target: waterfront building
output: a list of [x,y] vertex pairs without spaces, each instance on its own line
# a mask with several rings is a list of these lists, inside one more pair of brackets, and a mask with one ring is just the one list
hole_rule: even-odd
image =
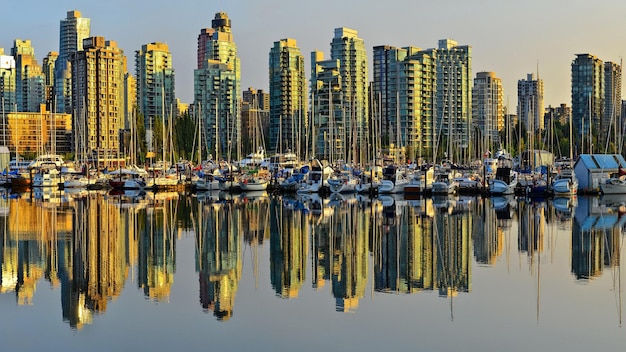
[[83,40],[90,37],[90,18],[83,18],[80,11],[73,10],[67,12],[67,18],[60,20],[59,53],[55,67],[54,84],[56,112],[61,112],[72,113],[72,80],[70,62],[70,57],[73,53],[83,50]]
[[[369,108],[367,58],[363,39],[359,38],[356,30],[341,27],[335,29],[333,38],[331,42],[331,60],[325,60],[322,52],[314,51],[311,55],[311,92],[313,108],[313,122],[311,127],[314,147],[313,152],[315,156],[323,155],[332,160],[342,159],[356,162],[365,161],[367,149],[357,147],[367,145]],[[351,146],[349,151],[345,146]]]
[[305,152],[308,123],[307,112],[308,108],[307,97],[307,89],[304,62],[304,57],[295,39],[288,38],[275,42],[269,53],[269,83],[270,109],[269,150],[280,153],[290,150],[301,155]]
[[312,122],[309,133],[311,135],[312,147],[312,158],[318,158],[333,161],[342,157],[345,153],[343,139],[336,136],[345,133],[344,126],[336,121],[342,114],[340,94],[340,67],[339,60],[323,60],[324,56],[322,52],[318,51],[311,52],[311,88]]
[[70,57],[72,72],[72,104],[75,108],[75,135],[77,139],[77,153],[87,153],[98,159],[99,167],[116,166],[121,163],[119,152],[120,142],[120,132],[124,127],[124,113],[125,109],[124,100],[124,79],[126,71],[126,59],[122,50],[118,47],[116,42],[107,40],[103,37],[91,37],[84,40],[83,45],[83,50],[73,53]]
[[619,143],[621,130],[623,132],[623,126],[620,120],[621,113],[622,81],[622,69],[621,65],[613,62],[604,62],[604,102],[599,140],[605,146],[608,140],[614,144]]
[[13,111],[16,109],[16,70],[15,61],[14,56],[4,55],[4,50],[0,47],[0,108],[2,113]]
[[43,61],[43,65],[42,69],[43,71],[45,88],[44,93],[44,98],[46,106],[48,111],[56,111],[54,108],[54,74],[56,62],[58,58],[58,53],[53,51],[54,52],[49,52]]
[[41,67],[38,63],[35,57],[35,52],[30,40],[15,39],[11,54],[15,58],[16,76],[16,97],[17,111],[22,112],[37,111],[40,104],[45,102],[44,92],[45,90],[45,78]]
[[4,138],[7,146],[11,152],[16,152],[21,155],[28,154],[31,158],[41,154],[64,154],[73,151],[72,140],[72,115],[56,113],[46,110],[46,104],[41,104],[38,110],[31,112],[7,112],[6,125],[4,120],[0,120],[0,130],[5,131],[6,135]]
[[386,45],[374,47],[374,78],[370,106],[372,123],[380,127],[371,129],[381,134],[377,138],[398,157],[414,160],[418,157],[427,156],[432,156],[434,131],[434,114],[436,83],[436,70],[435,59],[432,54],[415,47],[398,48]]
[[241,122],[239,106],[240,88],[240,62],[231,30],[231,22],[226,13],[218,12],[212,22],[212,29],[203,29],[198,37],[198,68],[194,72],[194,111],[198,111],[202,125],[203,138],[209,151],[218,158],[223,157],[229,158],[241,155]]
[[270,129],[270,94],[267,93],[260,89],[254,89],[250,87],[247,91],[243,91],[243,96],[241,110],[242,132],[242,147],[245,155],[253,152],[257,152],[257,149],[261,147],[267,151],[268,138]]
[[594,55],[588,54],[577,54],[571,65],[572,83],[571,89],[573,130],[578,132],[577,140],[580,141],[581,148],[580,153],[593,153],[593,136],[598,134],[598,130],[604,104],[604,69],[602,61]]
[[146,136],[148,140],[146,142],[149,151],[154,151],[154,144],[152,138],[155,124],[155,120],[159,119],[162,126],[166,126],[165,122],[171,120],[177,112],[175,92],[175,77],[174,70],[172,66],[172,57],[167,44],[158,42],[143,45],[141,49],[135,52],[136,96],[136,100],[138,108],[138,112],[144,119],[144,125],[147,131]]
[[480,133],[480,138],[479,142],[485,150],[478,149],[478,153],[487,150],[492,150],[500,145],[500,139],[499,132],[504,130],[504,116],[503,91],[501,79],[497,77],[494,72],[478,72],[474,81],[474,85],[472,95],[472,115],[476,127]]
[[529,73],[526,80],[518,80],[518,101],[517,114],[523,125],[521,130],[535,133],[544,130],[544,112],[543,87],[543,79],[535,78],[535,74]]
[[436,120],[435,127],[436,154],[451,159],[455,162],[467,159],[470,152],[470,141],[473,126],[471,106],[472,102],[472,47],[467,45],[460,45],[452,39],[440,39],[438,43],[438,47],[424,51],[435,59],[436,71],[436,86],[435,109]]

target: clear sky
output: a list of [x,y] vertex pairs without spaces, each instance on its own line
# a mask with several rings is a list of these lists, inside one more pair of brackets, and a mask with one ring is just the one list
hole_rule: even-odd
[[494,71],[503,81],[505,97],[512,109],[516,108],[517,81],[538,70],[544,82],[546,105],[570,104],[570,70],[572,61],[577,53],[591,53],[606,61],[620,62],[626,47],[626,0],[529,0],[521,1],[499,0],[447,0],[427,1],[405,0],[323,0],[309,1],[287,0],[151,0],[121,0],[89,1],[65,0],[5,1],[0,8],[0,46],[9,54],[14,39],[31,39],[40,65],[48,51],[59,51],[59,21],[66,17],[66,11],[76,9],[91,20],[91,33],[117,42],[129,58],[129,72],[134,73],[134,52],[144,44],[158,41],[168,43],[172,53],[176,77],[176,95],[189,104],[193,95],[193,71],[196,67],[197,37],[201,29],[209,27],[216,12],[223,11],[229,15],[241,62],[242,90],[251,87],[268,90],[268,54],[274,42],[287,37],[296,39],[308,66],[311,50],[322,50],[328,58],[335,27],[356,28],[368,49],[370,77],[372,47],[378,45],[437,47],[437,39],[452,38],[462,45],[471,45],[473,52],[473,78],[478,71]]

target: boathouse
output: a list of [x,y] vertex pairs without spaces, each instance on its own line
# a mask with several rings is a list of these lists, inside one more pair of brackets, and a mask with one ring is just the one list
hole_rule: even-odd
[[610,178],[611,174],[619,172],[620,168],[626,171],[626,161],[622,155],[618,154],[582,154],[579,157],[574,166],[574,171],[579,182],[579,191],[582,193],[598,193],[600,190],[600,184]]

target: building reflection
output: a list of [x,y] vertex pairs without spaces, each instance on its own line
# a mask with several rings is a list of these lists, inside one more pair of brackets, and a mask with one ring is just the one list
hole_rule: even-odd
[[3,200],[3,207],[6,211],[0,219],[3,228],[4,234],[0,252],[1,273],[0,280],[0,293],[15,293],[17,305],[32,305],[37,282],[42,279],[46,280],[54,287],[59,285],[58,274],[59,267],[57,261],[59,253],[59,241],[63,240],[72,227],[72,217],[55,206],[36,207],[27,196],[9,200]]
[[[313,196],[287,202],[281,197],[241,195],[201,200],[163,194],[128,194],[86,193],[81,196],[39,199],[28,194],[10,199],[0,199],[0,224],[3,230],[0,246],[0,294],[15,295],[17,305],[27,305],[35,303],[37,284],[44,281],[60,289],[63,319],[73,330],[89,324],[119,297],[129,279],[150,302],[168,302],[175,283],[178,234],[185,230],[192,230],[201,309],[223,322],[232,318],[244,263],[242,245],[251,250],[255,287],[269,284],[277,297],[287,299],[298,297],[309,279],[314,290],[330,292],[338,312],[355,312],[370,286],[372,293],[411,293],[430,292],[451,299],[458,294],[472,292],[472,264],[495,266],[503,255],[503,248],[516,249],[534,265],[551,242],[545,236],[554,223],[572,233],[571,271],[579,281],[600,276],[605,268],[619,266],[621,237],[626,219],[620,205],[606,204],[595,198],[582,198],[558,208],[551,202],[523,200],[513,198],[440,197],[406,201],[401,197],[380,197],[376,199],[338,195],[328,198]],[[269,271],[269,282],[259,282],[259,264]],[[269,263],[259,260],[264,245],[268,246]]]
[[357,213],[359,209],[356,203],[343,203],[335,208],[330,223],[329,230],[326,234],[329,240],[328,256],[330,260],[328,271],[331,273],[332,291],[336,304],[336,311],[347,312],[357,309],[360,298],[364,297],[368,278],[368,244],[369,222]]
[[169,200],[152,200],[146,209],[140,213],[133,214],[129,210],[129,228],[137,230],[129,233],[138,233],[138,286],[143,289],[145,297],[157,301],[167,301],[174,280],[176,257],[176,208],[179,203]]
[[504,244],[504,232],[510,229],[514,213],[515,204],[512,197],[493,197],[483,200],[478,210],[481,214],[475,214],[476,222],[476,230],[472,232],[472,238],[475,260],[479,264],[492,266],[496,264],[498,258],[502,255]]
[[604,267],[614,267],[619,265],[620,259],[621,236],[626,222],[626,217],[619,206],[614,206],[610,203],[602,203],[596,198],[581,198],[575,214],[575,218],[572,225],[572,258],[571,269],[577,280],[588,280],[601,275]]
[[308,255],[308,233],[306,220],[302,213],[283,208],[280,203],[281,200],[273,199],[271,203],[269,220],[271,237],[270,240],[270,262],[271,284],[278,296],[284,298],[292,298],[297,297],[300,289],[305,281],[306,267],[306,263]]
[[211,204],[198,203],[198,221],[196,235],[196,269],[199,274],[200,300],[203,310],[210,311],[221,321],[229,320],[233,313],[235,296],[238,289],[242,270],[240,240],[240,236],[242,229],[242,210],[240,206],[231,200],[230,202]]
[[418,208],[408,207],[401,203],[395,202],[390,205],[384,206],[380,216],[372,211],[372,218],[374,238],[373,242],[374,274],[374,286],[376,291],[383,292],[412,293],[424,290],[433,290],[435,286],[434,235],[432,217],[420,214]]

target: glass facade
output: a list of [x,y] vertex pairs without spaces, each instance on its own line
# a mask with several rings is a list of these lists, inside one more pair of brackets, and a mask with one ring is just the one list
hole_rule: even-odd
[[241,124],[239,99],[241,90],[240,85],[240,61],[237,55],[237,48],[231,32],[231,23],[226,13],[220,12],[215,15],[211,29],[203,29],[198,38],[198,54],[199,68],[194,71],[194,103],[202,124],[202,139],[206,144],[201,148],[206,150],[210,156],[214,156],[218,159],[222,157],[228,158],[241,156]]
[[274,43],[269,55],[270,111],[269,150],[279,153],[290,151],[302,155],[306,150],[308,120],[307,115],[307,89],[304,64],[304,58],[294,39],[287,38]]

